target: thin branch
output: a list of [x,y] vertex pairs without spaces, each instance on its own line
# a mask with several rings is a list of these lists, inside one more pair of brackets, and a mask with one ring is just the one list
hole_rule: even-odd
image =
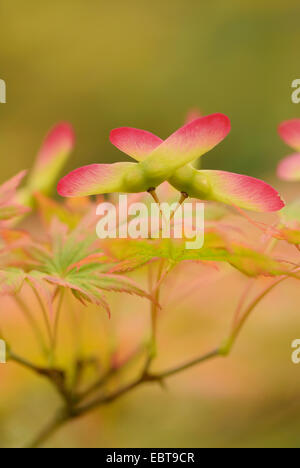
[[110,379],[133,363],[136,358],[141,355],[142,352],[144,352],[144,348],[140,347],[133,353],[123,362],[121,366],[117,367],[113,367],[107,370],[107,372],[103,375],[95,382],[83,392],[77,396],[77,401],[81,401],[85,399],[93,393],[102,388]]
[[160,293],[161,285],[164,278],[165,280],[165,275],[163,275],[163,269],[166,260],[162,259],[159,266],[156,285],[154,291],[150,291],[154,298],[154,299],[151,303],[151,333],[150,350],[149,355],[144,368],[144,373],[147,373],[152,361],[155,357],[157,352],[156,336],[157,332],[157,322],[158,306],[160,299]]
[[29,309],[27,305],[19,295],[15,295],[14,298],[16,302],[21,309],[31,328],[42,351],[45,356],[48,356],[48,352],[46,344],[45,344],[43,335],[37,322]]
[[252,312],[258,305],[276,286],[280,284],[284,281],[290,278],[289,276],[283,276],[275,281],[256,296],[251,302],[246,309],[239,323],[235,326],[230,335],[228,339],[226,339],[223,345],[220,350],[221,354],[225,355],[229,354],[232,348],[244,325]]
[[[233,319],[231,333],[233,334],[229,336],[231,336],[235,333],[235,329],[237,328],[239,323],[239,319],[242,313],[243,308],[249,295],[255,284],[255,279],[252,279],[246,287],[240,299],[236,310]],[[262,253],[266,253],[270,254],[274,249],[278,243],[278,239],[276,239],[272,237],[271,237],[267,239],[262,248]],[[280,225],[275,227],[276,229],[280,227]],[[294,266],[298,267],[297,263]]]
[[37,448],[43,443],[58,429],[65,423],[86,414],[91,411],[106,404],[108,404],[114,401],[138,387],[146,383],[151,383],[156,382],[160,383],[165,379],[196,365],[220,355],[219,350],[217,349],[209,353],[182,365],[159,374],[146,374],[143,372],[140,377],[122,388],[111,393],[100,397],[84,405],[77,407],[74,405],[64,411],[60,412],[56,418],[52,421],[47,426],[39,435],[29,447],[30,448]]
[[43,430],[36,438],[27,448],[37,448],[39,447],[51,436],[66,422],[71,418],[68,414],[63,411],[60,411],[55,417]]
[[60,291],[59,301],[58,304],[55,317],[54,327],[52,341],[52,351],[53,359],[54,359],[57,343],[58,334],[59,322],[61,311],[64,297],[64,293],[65,291],[63,287]]
[[19,364],[24,367],[36,373],[41,374],[42,370],[42,368],[34,364],[30,361],[15,354],[14,352],[10,350],[9,353],[9,360]]
[[44,304],[38,292],[34,286],[30,281],[29,283],[34,294],[40,306],[45,324],[48,335],[49,340],[51,346],[52,340],[52,334],[51,327],[47,311],[45,308]]
[[255,279],[251,279],[249,283],[247,285],[240,299],[236,310],[234,315],[232,327],[234,330],[238,322],[238,321],[245,303],[249,294],[253,288],[255,283]]
[[175,368],[163,372],[158,374],[142,374],[140,378],[136,380],[124,387],[108,395],[100,397],[89,403],[76,409],[75,412],[75,416],[77,417],[90,411],[98,407],[111,402],[122,396],[127,393],[131,390],[145,383],[154,382],[160,382],[165,379],[190,368],[203,362],[218,356],[220,356],[219,350],[217,349],[211,352],[200,357]]
[[55,387],[63,399],[66,404],[66,408],[71,408],[73,401],[73,395],[68,389],[66,385],[66,376],[64,371],[60,369],[54,368],[49,368],[37,366],[37,365],[26,359],[21,357],[13,352],[14,351],[8,350],[8,359],[20,365],[42,377],[47,378]]
[[241,215],[251,224],[264,233],[267,234],[271,235],[272,237],[277,236],[278,239],[280,239],[280,230],[279,232],[277,228],[271,227],[264,223],[258,222],[253,219],[249,216],[247,215],[245,211],[236,205],[232,205],[235,210]]
[[219,349],[216,349],[212,351],[193,360],[181,365],[160,373],[154,374],[149,374],[147,377],[148,381],[163,380],[176,374],[184,371],[201,363],[209,360],[216,357],[221,356]]
[[156,204],[160,205],[160,201],[157,195],[155,188],[150,188],[148,191],[148,192],[152,197],[154,200]]
[[172,212],[170,219],[171,222],[175,216],[175,215],[179,208],[183,205],[187,198],[189,198],[189,195],[187,193],[183,192],[181,192],[181,197],[178,204],[177,208]]
[[98,398],[87,404],[76,409],[74,415],[74,417],[78,417],[91,411],[95,409],[96,408],[108,403],[112,402],[127,393],[140,385],[147,381],[140,379],[137,380],[120,389],[115,392],[110,394],[103,397]]
[[162,217],[165,223],[167,223],[167,220],[164,211],[162,210],[160,201],[156,192],[155,188],[150,188],[148,191],[148,192],[152,197],[156,204],[157,204]]
[[235,328],[232,333],[229,340],[231,343],[231,347],[232,347],[245,323],[249,317],[251,313],[256,307],[268,294],[270,292],[278,285],[284,281],[288,279],[288,277],[281,277],[281,278],[277,280],[263,290],[250,304],[247,308],[242,317],[239,323]]

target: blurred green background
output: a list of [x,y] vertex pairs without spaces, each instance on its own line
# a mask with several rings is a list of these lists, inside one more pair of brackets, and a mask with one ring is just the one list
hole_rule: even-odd
[[[150,130],[164,138],[181,125],[190,107],[199,107],[203,113],[224,112],[231,118],[233,129],[228,139],[202,160],[205,167],[230,170],[273,179],[277,161],[290,152],[276,134],[279,121],[300,116],[300,106],[291,103],[291,82],[299,76],[300,0],[209,0],[138,0],[117,0],[110,2],[99,0],[55,0],[48,2],[33,0],[1,0],[0,7],[2,40],[0,77],[7,82],[7,105],[0,105],[1,133],[1,181],[30,165],[46,132],[57,121],[68,120],[75,126],[78,144],[68,170],[82,164],[126,160],[108,141],[110,129],[120,126],[133,126]],[[261,305],[229,358],[206,364],[170,380],[168,393],[155,386],[146,387],[62,430],[49,442],[49,446],[108,447],[299,446],[300,416],[300,368],[291,364],[291,341],[300,336],[299,285],[295,280],[280,287]],[[172,299],[166,294],[159,332],[160,359],[155,367],[162,369],[206,351],[220,342],[227,332],[232,314],[247,280],[239,274],[227,269],[220,274],[194,271],[184,278],[191,284],[199,276],[199,283],[184,295],[175,280],[171,283]],[[0,446],[19,446],[30,440],[59,404],[48,384],[12,364],[1,367]],[[84,325],[86,351],[102,346],[110,333],[121,339],[123,350],[131,349],[142,338],[148,319],[148,309],[137,300],[124,298],[117,303],[111,323],[94,308],[80,312]],[[31,337],[19,312],[14,310],[11,299],[1,299],[1,307],[8,333],[16,347],[31,353]],[[257,287],[263,287],[265,279]]]
[[58,120],[69,120],[75,127],[78,139],[75,153],[68,170],[82,164],[126,160],[109,142],[108,137],[110,129],[120,126],[133,126],[150,130],[164,138],[181,125],[188,108],[198,106],[204,113],[223,112],[232,118],[233,130],[227,141],[203,161],[205,167],[239,171],[252,175],[273,173],[276,163],[288,149],[279,140],[276,131],[279,121],[299,115],[299,107],[291,102],[291,83],[299,74],[299,20],[300,6],[298,0],[227,0],[174,0],[170,1],[116,0],[112,2],[88,0],[55,0],[51,2],[12,0],[1,0],[0,11],[2,20],[1,61],[0,77],[7,81],[7,104],[0,107],[1,129],[0,149],[1,155],[1,178],[4,179],[18,170],[29,166],[46,131]]

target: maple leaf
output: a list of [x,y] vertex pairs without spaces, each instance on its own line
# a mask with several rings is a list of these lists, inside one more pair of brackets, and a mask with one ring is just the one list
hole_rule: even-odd
[[269,276],[278,276],[291,273],[279,262],[266,255],[256,251],[246,246],[233,242],[229,244],[216,233],[212,232],[207,234],[203,248],[196,250],[190,250],[185,248],[184,242],[180,241],[173,241],[168,239],[151,241],[139,241],[121,240],[110,243],[108,247],[108,251],[116,260],[116,264],[113,266],[112,271],[130,271],[140,267],[148,263],[163,259],[167,260],[171,267],[185,261],[218,262],[226,263],[248,276],[254,277],[262,275]]
[[[40,288],[42,281],[57,287],[67,288],[71,290],[75,298],[84,304],[88,302],[101,306],[110,314],[110,309],[104,294],[105,291],[122,292],[135,295],[152,300],[152,296],[131,279],[108,272],[112,264],[109,260],[97,246],[98,242],[94,235],[89,235],[84,237],[77,230],[67,236],[68,228],[60,223],[56,223],[56,227],[60,227],[53,234],[49,243],[43,246],[35,245],[27,246],[26,249],[28,255],[34,263],[34,270],[29,272],[27,276],[28,280],[37,288],[37,281]],[[49,304],[49,295],[44,291],[43,294]]]

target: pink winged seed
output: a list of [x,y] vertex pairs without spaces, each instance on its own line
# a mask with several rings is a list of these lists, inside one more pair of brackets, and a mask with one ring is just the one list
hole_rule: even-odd
[[147,131],[134,128],[126,127],[123,127],[112,130],[110,134],[110,140],[113,145],[126,154],[138,161],[141,161],[151,154],[163,141],[162,139],[155,135]]
[[222,141],[227,136],[231,129],[231,124],[229,118],[223,114],[217,113],[211,115],[199,118],[185,125],[175,132],[157,148],[153,152],[150,157],[156,154],[174,158],[178,157],[182,158],[182,155],[185,155],[187,159],[186,163],[191,162],[212,149]]
[[287,181],[299,181],[300,179],[300,153],[296,153],[282,160],[279,164],[278,168],[277,173],[279,177],[280,178]]
[[300,119],[292,119],[294,120],[289,120],[281,123],[278,130],[281,137],[285,143],[286,143],[297,151],[300,151]]
[[60,195],[64,197],[80,197],[97,194],[98,193],[111,193],[120,191],[120,185],[122,174],[128,170],[128,166],[134,163],[116,163],[114,164],[94,164],[76,169],[61,179],[58,185],[57,190]]
[[285,206],[284,202],[282,201],[278,192],[268,184],[261,180],[248,176],[221,171],[200,171],[207,179],[212,192],[212,198],[217,201],[239,206],[239,207],[259,212],[271,212],[278,211]]
[[14,197],[17,189],[26,175],[28,171],[24,170],[19,173],[7,181],[3,183],[0,187],[0,202],[1,204]]
[[230,131],[231,127],[229,118],[223,114],[218,113],[203,117],[195,114],[189,119],[187,124],[180,128],[164,141],[155,135],[147,131],[128,127],[124,127],[113,130],[110,135],[110,139],[111,143],[126,154],[139,161],[141,161],[156,154],[173,158],[182,154],[187,156],[189,162],[197,158],[213,148],[225,138]]

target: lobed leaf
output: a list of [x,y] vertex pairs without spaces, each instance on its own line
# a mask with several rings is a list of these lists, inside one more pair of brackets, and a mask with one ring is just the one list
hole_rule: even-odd
[[115,254],[120,263],[116,263],[113,271],[117,271],[119,265],[121,272],[125,265],[129,268],[138,268],[151,261],[155,261],[161,258],[167,259],[170,265],[174,265],[184,261],[221,262],[229,264],[244,274],[248,276],[254,277],[262,275],[269,276],[275,276],[289,274],[288,270],[281,263],[274,260],[270,257],[245,246],[236,243],[232,243],[228,246],[218,235],[207,236],[203,249],[197,250],[189,250],[185,248],[185,244],[181,242],[173,242],[169,240],[147,241],[133,241],[120,242],[117,248],[115,242],[111,245],[110,252]]

